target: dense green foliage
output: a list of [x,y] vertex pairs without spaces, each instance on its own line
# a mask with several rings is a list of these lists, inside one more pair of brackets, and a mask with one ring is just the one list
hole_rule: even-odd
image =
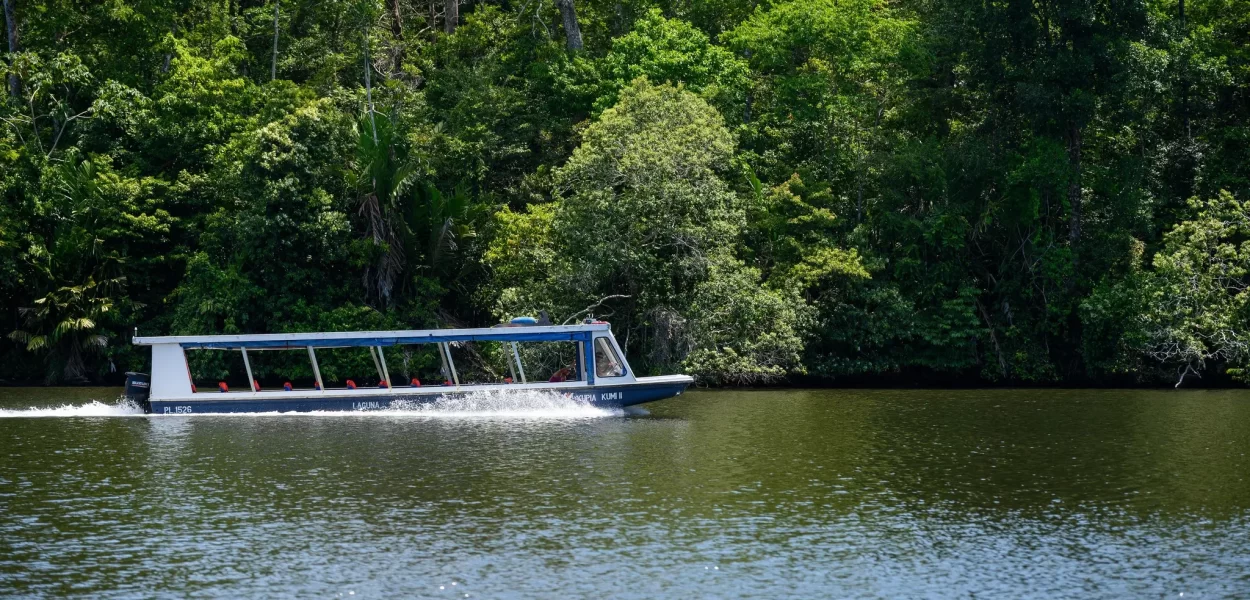
[[133,325],[146,333],[230,333],[481,325],[546,309],[557,322],[594,316],[608,319],[640,372],[684,370],[713,383],[753,383],[793,377],[913,376],[1022,383],[1171,382],[1208,374],[1246,378],[1250,360],[1250,2],[1239,0],[1028,1],[914,0],[473,2],[449,12],[448,0],[145,0],[137,2],[6,0],[5,88],[0,111],[0,303],[5,316],[0,379],[76,381],[143,367],[145,358],[127,343]]

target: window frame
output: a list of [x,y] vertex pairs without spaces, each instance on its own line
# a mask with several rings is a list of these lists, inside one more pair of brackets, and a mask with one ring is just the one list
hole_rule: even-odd
[[[594,338],[593,343],[596,351],[594,356],[595,363],[594,368],[595,378],[617,378],[626,377],[629,373],[629,369],[622,357],[608,336],[598,336]],[[616,374],[612,375],[606,375],[600,374],[599,368],[599,354],[600,344],[606,350],[609,361],[614,363],[620,371]]]

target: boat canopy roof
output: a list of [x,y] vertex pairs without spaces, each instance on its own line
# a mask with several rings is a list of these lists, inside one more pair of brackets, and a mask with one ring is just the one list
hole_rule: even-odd
[[132,342],[137,345],[177,344],[184,348],[221,349],[255,348],[260,349],[357,347],[476,341],[529,342],[590,341],[594,332],[608,331],[610,327],[607,323],[598,322],[585,324],[565,325],[506,325],[487,328],[345,332],[180,336],[135,336]]

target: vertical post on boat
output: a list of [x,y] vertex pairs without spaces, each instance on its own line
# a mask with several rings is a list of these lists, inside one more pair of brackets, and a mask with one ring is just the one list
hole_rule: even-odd
[[521,383],[527,383],[525,374],[521,360],[519,355],[519,351],[516,342],[511,342],[512,353],[516,363],[516,367],[520,374]]
[[444,344],[440,342],[435,345],[438,347],[442,368],[442,373],[445,381],[451,381],[451,371],[448,365],[447,354],[444,348]]
[[250,391],[256,391],[254,384],[254,379],[246,348],[244,346],[241,350],[247,376],[247,384]]
[[[523,383],[517,377],[516,368],[510,355],[505,361],[508,365],[511,377],[510,382],[519,382]],[[507,347],[506,343],[504,347]]]
[[318,362],[316,358],[314,348],[311,346],[307,347],[316,383],[320,391],[324,392],[325,388],[319,368]]
[[585,380],[588,385],[595,385],[594,376],[595,372],[594,361],[594,351],[590,341],[585,341],[580,344],[583,352],[583,367],[585,370]]
[[385,380],[384,372],[379,360],[377,352],[380,349],[373,346],[369,346],[369,350],[375,366],[378,375],[381,380]]
[[457,388],[461,385],[454,364],[454,360],[451,354],[449,343],[443,345],[446,352],[447,363],[451,373],[453,382]]
[[574,379],[580,381],[585,380],[584,355],[584,347],[583,342],[579,341],[575,343],[575,348],[574,364],[575,368]]
[[393,383],[390,378],[387,366],[383,353],[382,347],[378,345],[377,350],[378,359],[380,363],[383,379],[386,383],[388,388],[393,387]]

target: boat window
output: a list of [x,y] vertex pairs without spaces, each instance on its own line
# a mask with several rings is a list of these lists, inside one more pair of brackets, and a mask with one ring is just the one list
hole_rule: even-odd
[[606,337],[599,337],[595,339],[595,348],[596,376],[601,377],[619,377],[625,375],[625,370],[623,364],[612,345]]
[[439,344],[416,344],[384,347],[389,372],[397,387],[414,387],[414,380],[424,387],[439,386],[450,380],[449,374],[443,372]]
[[[208,349],[192,348],[184,351],[194,393],[220,393],[223,382],[230,393],[249,391],[247,371],[250,366],[252,378],[259,385],[262,392],[282,392],[287,382],[292,383],[292,390],[313,390],[316,385],[307,349],[272,349],[250,348],[247,353],[248,361],[245,365],[240,349]],[[318,360],[325,358],[326,349],[318,349]]]
[[241,354],[238,350],[202,349],[190,349],[184,352],[193,388],[198,393],[210,392],[219,393],[219,383],[226,383],[229,390],[244,392],[248,391],[247,377]]
[[[264,349],[260,348],[251,348],[247,350],[248,362],[253,378],[260,387],[258,391],[269,392],[285,391],[284,385],[291,382],[292,390],[301,389],[315,389],[315,379],[306,348],[291,349],[287,348]],[[231,385],[229,390],[242,392],[248,389],[246,382],[240,382],[237,386]],[[231,354],[242,356],[240,350],[227,350]],[[217,391],[215,387],[199,389],[206,391]]]
[[581,361],[578,352],[578,342],[518,342],[517,347],[526,379],[529,383],[544,382],[558,382],[579,381],[583,379],[581,372]]
[[[323,381],[328,389],[340,389],[348,387],[347,381],[351,380],[358,388],[378,388],[383,378],[381,374],[382,370],[376,351],[367,346],[330,348],[326,347],[316,348],[316,354]],[[390,354],[385,354],[388,366],[394,360]]]

